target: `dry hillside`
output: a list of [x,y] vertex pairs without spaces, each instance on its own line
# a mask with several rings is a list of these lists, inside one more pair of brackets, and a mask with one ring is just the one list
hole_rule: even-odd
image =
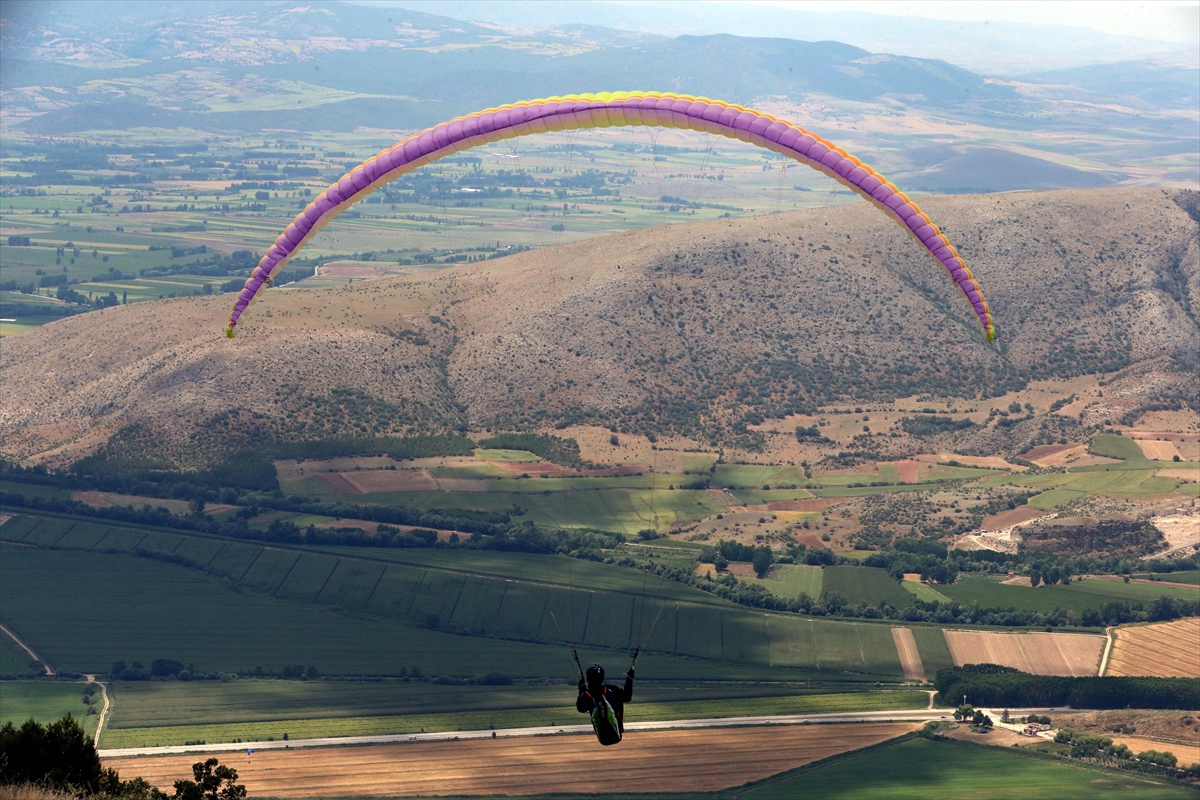
[[0,359],[5,391],[0,399],[0,454],[25,459],[67,461],[115,437],[109,450],[161,456],[186,466],[264,438],[318,438],[341,433],[433,431],[465,426],[527,428],[590,420],[632,431],[672,431],[712,440],[741,436],[742,423],[813,409],[820,404],[936,393],[972,399],[1004,393],[1030,379],[1120,369],[1135,361],[1161,356],[1153,379],[1132,383],[1127,404],[1174,403],[1197,394],[1194,373],[1178,373],[1200,350],[1200,246],[1185,195],[1150,189],[1110,189],[927,198],[921,203],[960,248],[987,293],[998,322],[997,342],[985,343],[965,302],[922,249],[866,203],[750,219],[660,227],[424,274],[321,290],[273,290],[250,313],[236,341],[221,335],[232,296],[184,299],[119,307],[69,318],[5,341]]

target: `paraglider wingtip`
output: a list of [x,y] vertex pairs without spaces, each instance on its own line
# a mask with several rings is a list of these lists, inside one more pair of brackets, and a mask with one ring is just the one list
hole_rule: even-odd
[[994,327],[988,327],[990,328],[986,331],[985,338],[986,341],[990,342],[994,341],[995,337],[995,331]]
[[228,324],[225,330],[227,337],[231,339],[235,338],[235,332],[232,324]]

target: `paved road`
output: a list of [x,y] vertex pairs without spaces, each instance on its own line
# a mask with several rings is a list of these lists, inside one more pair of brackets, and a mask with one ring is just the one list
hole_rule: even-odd
[[[214,753],[239,751],[377,744],[429,742],[489,738],[591,733],[590,725],[517,728],[488,730],[302,739],[186,746],[169,746],[111,749],[98,751],[101,758],[111,758],[189,753]],[[861,722],[901,722],[924,721],[951,717],[951,709],[925,709],[906,711],[887,711],[719,718],[637,722],[626,725],[628,731],[665,729],[710,728],[772,725],[818,724]],[[1052,709],[1013,709],[1009,712],[1015,716],[1049,713]]]

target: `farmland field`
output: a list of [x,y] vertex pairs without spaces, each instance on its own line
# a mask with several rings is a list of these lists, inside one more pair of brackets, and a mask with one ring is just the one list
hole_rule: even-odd
[[1172,622],[1140,626],[1119,627],[1114,632],[1116,637],[1105,674],[1117,675],[1200,678],[1200,618],[1188,618]]
[[892,633],[901,662],[905,678],[908,680],[925,681],[927,673],[921,660],[911,629],[894,627]]
[[823,571],[820,567],[782,564],[774,566],[766,579],[751,578],[747,579],[763,586],[774,595],[797,598],[803,593],[814,599],[819,598],[823,583]]
[[954,660],[942,629],[938,628],[922,626],[914,626],[911,631],[925,669],[926,677],[932,680],[940,669],[954,667]]
[[1088,579],[1075,581],[1067,585],[1053,585],[1036,587],[1005,585],[987,578],[964,575],[955,584],[938,586],[938,591],[965,606],[977,601],[981,607],[1009,608],[1047,613],[1059,608],[1080,612],[1088,608],[1099,609],[1107,602],[1134,600],[1147,603],[1162,595],[1195,600],[1196,592],[1188,589]]
[[1004,749],[979,747],[954,741],[938,742],[915,738],[831,763],[781,776],[731,795],[739,800],[791,800],[798,797],[815,797],[839,800],[866,797],[882,800],[924,800],[934,797],[994,799],[1041,797],[1069,800],[1091,800],[1096,797],[1124,797],[1154,800],[1195,797],[1193,790],[1126,773],[1030,758]]
[[[31,717],[43,725],[56,721],[69,714],[79,721],[87,734],[93,733],[99,719],[98,715],[87,715],[88,707],[83,701],[83,682],[4,681],[0,683],[0,725],[10,722],[18,727]],[[98,710],[102,704],[98,693],[93,696]]]
[[[401,668],[418,667],[424,672],[468,675],[497,670],[520,676],[560,675],[558,644],[565,638],[595,647],[624,650],[648,638],[647,647],[673,663],[677,654],[704,660],[660,669],[660,675],[735,675],[773,667],[811,673],[830,669],[864,676],[899,677],[900,666],[886,626],[763,615],[671,581],[648,579],[645,572],[556,556],[537,556],[479,551],[328,548],[302,549],[227,541],[207,569],[233,577],[242,594],[198,571],[129,556],[75,550],[53,551],[6,547],[3,562],[5,616],[62,668],[99,670],[116,660],[176,658],[206,671],[281,667],[286,664],[314,665],[324,674],[397,674]],[[199,553],[220,542],[206,537],[113,527],[101,544],[178,538]],[[211,635],[242,613],[253,619],[232,626],[240,635],[215,653],[184,635],[188,628]],[[81,573],[80,579],[45,603],[37,603],[37,579],[57,569],[59,574]],[[135,585],[153,606],[138,621],[118,612],[106,618],[104,609],[130,608]],[[104,647],[91,649],[74,638],[93,626],[108,632]],[[293,606],[284,601],[315,603],[297,623],[282,623],[271,633],[271,620],[286,620]],[[94,597],[75,619],[68,612],[71,596]],[[308,634],[285,635],[288,625],[306,627]],[[405,631],[402,636],[365,633],[369,629]]]
[[31,660],[27,653],[14,642],[5,635],[0,634],[0,675],[17,675],[25,673],[30,667]]
[[1143,579],[1151,579],[1166,582],[1192,584],[1200,586],[1200,569],[1167,573],[1138,573],[1133,575],[1134,578]]
[[[560,725],[579,722],[574,706],[575,688],[569,682],[553,685],[488,686],[442,686],[421,682],[378,681],[362,684],[346,681],[302,682],[269,680],[243,680],[232,685],[217,683],[118,683],[115,695],[120,698],[104,737],[104,748],[180,744],[190,741],[222,742],[279,739],[285,732],[292,738],[369,735]],[[628,709],[628,721],[924,708],[927,694],[913,691],[869,691],[833,694],[807,693],[801,685],[674,685],[654,681],[637,683],[634,702]]]
[[834,592],[842,593],[851,605],[862,603],[879,606],[885,602],[894,607],[902,608],[911,604],[914,596],[902,587],[900,582],[893,579],[882,569],[867,567],[845,566],[823,568],[822,585],[824,595]]
[[919,600],[923,602],[947,602],[951,599],[929,584],[913,581],[902,581],[902,588],[910,593]]
[[[538,794],[548,792],[592,792],[599,787],[595,775],[603,775],[602,788],[615,792],[684,792],[693,794],[742,784],[836,754],[885,741],[915,728],[913,723],[745,727],[734,734],[720,730],[630,731],[628,747],[598,748],[591,734],[473,741],[416,743],[348,748],[259,751],[249,758],[243,754],[229,759],[251,796],[297,797],[370,795],[470,794]],[[142,776],[155,785],[170,787],[179,774],[186,774],[195,756],[168,756],[152,758],[107,760],[104,765],[115,767],[123,777]]]
[[956,666],[987,663],[1012,667],[1031,674],[1082,677],[1096,675],[1105,642],[1105,637],[1090,635],[1034,632],[1026,633],[1005,633],[978,631],[946,630],[944,634]]

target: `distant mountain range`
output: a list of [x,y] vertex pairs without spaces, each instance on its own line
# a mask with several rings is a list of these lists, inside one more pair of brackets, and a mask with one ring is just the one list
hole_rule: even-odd
[[[741,103],[832,103],[839,114],[913,117],[923,122],[881,137],[832,118],[823,129],[870,159],[881,161],[914,188],[940,191],[1103,186],[1123,182],[1189,186],[1198,183],[1194,118],[1177,113],[1200,105],[1200,71],[1146,60],[1030,74],[1016,81],[991,78],[937,59],[878,53],[840,42],[716,35],[672,37],[580,24],[522,28],[490,22],[469,22],[402,8],[331,2],[231,2],[227,0],[151,3],[118,0],[106,3],[5,3],[0,34],[1,124],[7,133],[64,134],[138,127],[239,131],[275,129],[348,131],[359,127],[405,131],[513,100],[576,92],[642,88],[686,92]],[[945,163],[917,164],[907,151],[921,147],[943,156]],[[238,96],[226,86],[252,87]]]
[[401,7],[450,17],[528,28],[585,24],[670,36],[726,33],[747,37],[780,37],[810,41],[834,40],[874,51],[921,57],[936,57],[980,73],[1013,76],[1041,70],[1060,69],[1131,60],[1164,60],[1170,63],[1196,66],[1200,45],[1179,35],[1174,42],[1103,33],[1081,26],[985,21],[943,20],[911,15],[883,14],[840,9],[830,3],[827,10],[813,8],[793,9],[749,2],[689,2],[685,0],[574,0],[569,3],[527,2],[520,0],[350,0],[358,4],[394,8]]

